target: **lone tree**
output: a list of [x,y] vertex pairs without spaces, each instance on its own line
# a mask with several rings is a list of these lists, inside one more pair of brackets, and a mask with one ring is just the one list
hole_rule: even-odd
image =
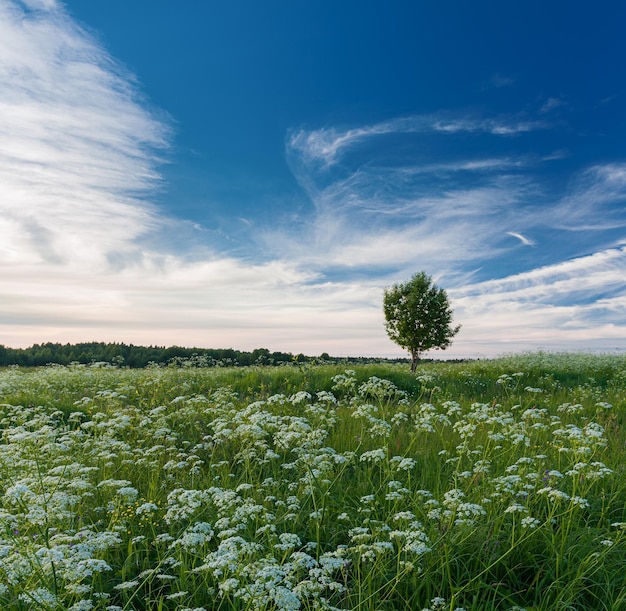
[[406,283],[395,284],[384,292],[384,300],[385,328],[391,340],[410,352],[412,358],[411,371],[415,372],[421,353],[430,349],[444,349],[450,345],[452,339],[459,331],[460,325],[452,327],[452,312],[446,292],[434,284],[430,276],[421,272],[416,274]]

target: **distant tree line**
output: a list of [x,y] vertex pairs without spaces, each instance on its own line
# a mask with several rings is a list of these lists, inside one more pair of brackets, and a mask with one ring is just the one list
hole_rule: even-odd
[[[59,365],[105,363],[114,366],[137,368],[155,365],[218,367],[258,365],[280,365],[314,363],[363,363],[378,362],[384,359],[360,357],[332,357],[325,353],[316,357],[280,352],[272,352],[262,347],[249,352],[230,349],[216,349],[152,346],[137,346],[132,344],[118,343],[88,342],[73,344],[48,343],[36,344],[26,349],[17,349],[6,347],[0,344],[0,366],[16,365],[26,367],[43,366],[53,364]],[[406,359],[395,359],[402,362]]]

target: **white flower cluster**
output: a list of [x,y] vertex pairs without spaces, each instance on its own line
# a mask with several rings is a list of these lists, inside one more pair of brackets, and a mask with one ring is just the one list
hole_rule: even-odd
[[[594,495],[617,484],[614,460],[606,449],[614,429],[615,410],[593,388],[550,407],[548,378],[523,388],[521,373],[501,375],[495,383],[496,398],[451,400],[443,375],[420,373],[414,399],[390,381],[374,376],[361,382],[354,370],[333,377],[332,392],[288,391],[244,400],[233,389],[217,388],[214,372],[157,368],[141,371],[60,368],[33,373],[37,393],[53,389],[51,400],[21,404],[11,398],[26,393],[24,373],[0,370],[0,426],[0,608],[67,609],[74,611],[133,609],[134,604],[171,611],[205,611],[212,608],[286,611],[373,608],[379,600],[411,600],[412,609],[427,604],[429,611],[464,609],[454,604],[468,601],[421,583],[438,575],[454,553],[475,563],[476,539],[493,562],[508,559],[505,543],[528,546],[565,536],[564,520],[583,521],[594,512],[594,563],[623,551],[626,529],[620,521],[604,528],[595,508]],[[487,388],[485,381],[467,375],[457,376],[474,390]]]

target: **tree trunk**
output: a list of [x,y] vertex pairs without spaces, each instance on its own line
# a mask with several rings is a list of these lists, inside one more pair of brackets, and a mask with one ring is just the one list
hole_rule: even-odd
[[412,359],[411,368],[411,372],[414,373],[415,372],[420,359],[419,356],[419,352],[417,351],[412,351],[411,353]]

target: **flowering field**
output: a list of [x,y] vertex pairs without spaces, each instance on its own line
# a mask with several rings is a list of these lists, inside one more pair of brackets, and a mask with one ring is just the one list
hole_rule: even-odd
[[0,609],[212,611],[341,609],[360,610],[626,610],[626,498],[625,459],[626,361],[623,357],[536,354],[482,362],[422,365],[415,376],[399,366],[241,368],[237,369],[56,367],[0,370]]

